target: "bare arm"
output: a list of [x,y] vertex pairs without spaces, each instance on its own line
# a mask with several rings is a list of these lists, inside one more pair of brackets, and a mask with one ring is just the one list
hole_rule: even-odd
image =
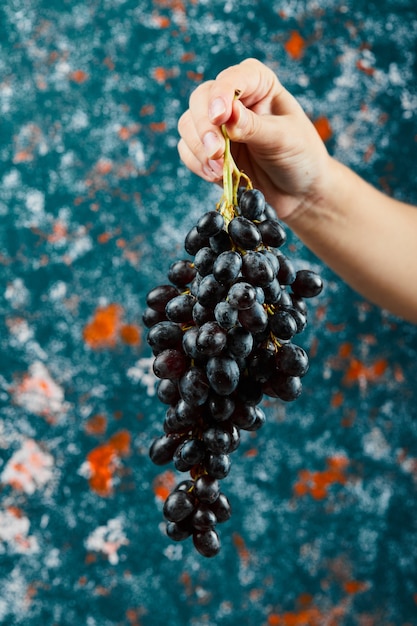
[[[203,83],[191,96],[189,108],[179,121],[179,153],[184,162],[192,171],[206,179],[217,182],[221,181],[224,141],[219,126],[225,124],[232,142],[236,162],[251,178],[255,186],[261,189],[278,214],[308,247],[355,289],[371,301],[409,321],[417,322],[417,208],[390,198],[367,183],[351,170],[330,157],[315,129],[296,100],[281,84],[273,72],[257,60],[249,59],[220,73],[216,80]],[[240,101],[233,100],[235,89],[240,89]]]
[[351,286],[374,303],[411,322],[417,323],[417,208],[390,198],[370,185],[345,166],[332,159],[329,164],[328,187],[323,196],[292,213],[286,221],[303,242]]

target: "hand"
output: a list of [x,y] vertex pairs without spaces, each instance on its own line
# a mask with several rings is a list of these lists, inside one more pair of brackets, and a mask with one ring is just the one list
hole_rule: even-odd
[[[314,127],[295,98],[282,86],[273,71],[256,59],[248,59],[221,72],[215,80],[204,82],[191,94],[189,108],[179,120],[178,129],[181,137],[178,148],[181,159],[189,169],[206,180],[221,182],[223,165],[224,139],[220,128],[223,123],[232,142],[232,153],[238,167],[250,177],[255,187],[260,188],[282,219],[286,219],[300,207],[310,204],[324,193],[327,182],[328,165],[331,160],[323,143]],[[239,97],[235,100],[235,90],[239,90]]]

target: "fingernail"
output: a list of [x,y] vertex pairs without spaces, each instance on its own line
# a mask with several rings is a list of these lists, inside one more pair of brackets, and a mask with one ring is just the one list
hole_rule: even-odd
[[208,163],[213,172],[219,177],[223,175],[223,166],[218,160],[214,160],[208,159]]
[[207,156],[210,157],[216,153],[220,146],[220,139],[214,132],[210,131],[204,135],[203,139],[203,143]]
[[212,169],[207,165],[203,165],[202,168],[202,170],[204,174],[207,178],[211,180],[215,180],[216,179],[216,175]]
[[222,98],[218,97],[220,98],[215,98],[211,103],[209,107],[209,120],[214,121],[219,117],[225,113],[226,109],[225,103]]

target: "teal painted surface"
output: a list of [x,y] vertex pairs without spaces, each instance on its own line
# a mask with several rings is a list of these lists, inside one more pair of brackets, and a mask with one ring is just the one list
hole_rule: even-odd
[[[170,262],[183,256],[182,240],[197,217],[217,203],[219,191],[188,173],[178,160],[176,123],[197,83],[245,57],[254,55],[272,66],[314,119],[327,117],[332,129],[329,151],[396,197],[417,203],[417,105],[416,74],[417,12],[413,0],[378,2],[274,2],[74,1],[6,0],[0,9],[0,271],[0,483],[0,624],[21,626],[240,625],[287,624],[292,615],[301,624],[417,624],[416,512],[417,442],[415,375],[417,329],[367,304],[292,237],[291,257],[322,272],[327,290],[313,303],[303,345],[313,354],[303,396],[292,405],[268,404],[265,428],[244,439],[223,488],[233,504],[233,518],[221,527],[222,552],[210,562],[195,554],[190,543],[174,545],[161,533],[161,501],[154,497],[154,482],[162,472],[148,461],[147,448],[160,429],[165,408],[156,401],[146,375],[150,354],[145,342],[128,344],[119,331],[98,350],[85,340],[100,307],[118,304],[122,322],[140,329],[146,291],[163,280]],[[104,454],[119,432],[130,434],[129,453],[115,454],[109,495],[100,494],[90,486],[92,450]],[[293,59],[284,48],[294,30],[306,40],[301,58]],[[92,417],[100,415],[106,420],[102,432],[91,432]]]

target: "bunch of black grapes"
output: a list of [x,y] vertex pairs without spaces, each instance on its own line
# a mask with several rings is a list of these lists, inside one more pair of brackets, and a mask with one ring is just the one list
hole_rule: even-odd
[[192,535],[195,548],[207,558],[216,555],[221,547],[216,525],[230,518],[231,508],[227,497],[220,489],[219,481],[228,475],[231,464],[230,454],[239,447],[241,430],[255,431],[265,423],[265,414],[260,405],[264,394],[288,402],[296,399],[302,391],[302,377],[306,374],[309,363],[307,353],[292,340],[305,328],[307,321],[306,299],[318,295],[322,289],[322,279],[310,269],[295,270],[291,261],[280,249],[286,240],[286,233],[272,208],[259,190],[239,188],[233,219],[227,222],[218,210],[206,212],[186,235],[185,250],[193,258],[175,261],[169,268],[167,284],[157,286],[148,293],[143,320],[148,329],[147,340],[154,354],[153,371],[159,379],[157,393],[159,400],[168,405],[163,425],[164,434],[154,440],[150,448],[150,457],[155,464],[162,465],[172,462],[179,472],[189,472],[189,476],[177,485],[165,501],[163,511],[168,536],[177,542]]

